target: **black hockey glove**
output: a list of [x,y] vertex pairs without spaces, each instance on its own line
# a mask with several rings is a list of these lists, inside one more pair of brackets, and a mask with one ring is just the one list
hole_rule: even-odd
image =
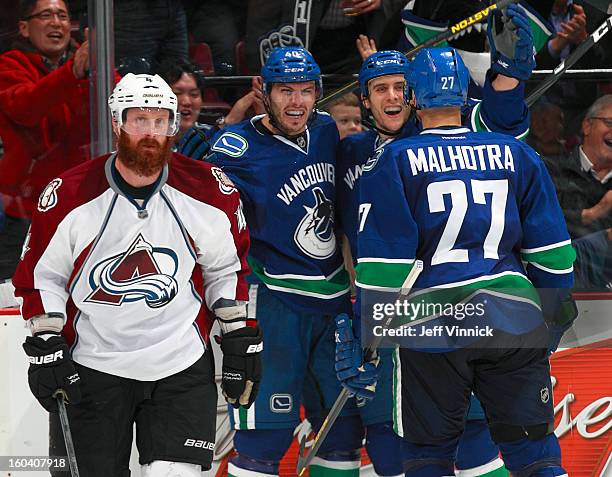
[[27,337],[23,347],[28,357],[29,362],[28,379],[31,392],[45,409],[50,412],[58,412],[57,402],[54,396],[55,392],[60,389],[64,391],[70,403],[75,404],[81,400],[80,377],[74,366],[67,343],[61,335],[56,334],[45,339],[40,336]]
[[224,334],[221,339],[221,349],[223,353],[222,380],[221,387],[226,401],[235,408],[243,407],[249,408],[256,398],[261,378],[261,352],[263,348],[262,332],[259,326],[253,327],[244,327]]

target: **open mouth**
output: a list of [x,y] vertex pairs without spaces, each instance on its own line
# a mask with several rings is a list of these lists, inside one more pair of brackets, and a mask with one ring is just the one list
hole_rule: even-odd
[[189,109],[184,109],[186,110],[181,110],[179,111],[182,119],[187,119],[191,118],[192,114],[192,111]]
[[389,106],[385,108],[384,109],[384,113],[388,115],[393,117],[399,115],[402,111],[403,108],[401,106],[397,105],[398,106]]
[[304,111],[303,111],[290,110],[285,112],[286,115],[293,119],[299,119],[303,117],[305,113]]
[[52,32],[48,34],[47,37],[54,40],[62,40],[64,36],[63,35],[61,32]]
[[604,143],[609,147],[612,147],[612,139],[604,139]]

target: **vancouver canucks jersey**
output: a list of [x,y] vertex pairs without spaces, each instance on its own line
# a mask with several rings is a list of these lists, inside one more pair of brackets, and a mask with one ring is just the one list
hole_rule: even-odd
[[249,259],[253,280],[264,284],[290,306],[313,313],[336,313],[348,309],[348,280],[334,232],[335,168],[337,146],[339,139],[336,125],[329,115],[318,112],[314,117],[304,134],[294,142],[284,136],[267,133],[258,123],[262,116],[225,128],[215,137],[208,161],[220,166],[240,191],[251,236]]
[[[359,201],[357,186],[367,161],[375,161],[385,146],[395,140],[413,136],[421,131],[420,125],[413,116],[406,124],[397,138],[393,140],[381,141],[377,132],[372,130],[348,136],[341,141],[337,158],[337,212],[340,227],[350,243],[352,256],[356,258],[356,243]],[[524,88],[522,84],[511,90],[499,92],[495,91],[487,78],[484,86],[482,100],[470,99],[462,112],[462,123],[474,131],[491,131],[502,132],[523,140],[529,129],[529,112],[524,103]]]
[[478,294],[490,302],[485,313],[480,315],[482,323],[496,329],[515,334],[527,332],[542,323],[538,293],[534,287],[571,288],[573,281],[573,263],[575,256],[552,182],[540,157],[524,143],[505,135],[493,133],[475,133],[466,128],[425,129],[419,136],[395,141],[376,159],[370,162],[360,181],[360,216],[357,253],[357,286],[360,291],[370,289],[397,292],[417,258],[424,262],[424,269],[415,285],[423,302],[458,303]]

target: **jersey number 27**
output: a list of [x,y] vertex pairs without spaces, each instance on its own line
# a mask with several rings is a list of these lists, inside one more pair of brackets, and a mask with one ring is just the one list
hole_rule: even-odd
[[[469,262],[468,249],[453,248],[458,236],[468,210],[468,201],[466,184],[460,180],[432,182],[427,188],[427,194],[430,213],[445,212],[444,195],[451,194],[452,205],[449,216],[431,261],[431,265],[453,262]],[[470,186],[474,203],[486,205],[486,194],[491,193],[491,223],[483,244],[484,258],[499,259],[498,248],[504,231],[506,206],[508,190],[508,183],[507,179],[497,180],[479,180],[471,179]]]

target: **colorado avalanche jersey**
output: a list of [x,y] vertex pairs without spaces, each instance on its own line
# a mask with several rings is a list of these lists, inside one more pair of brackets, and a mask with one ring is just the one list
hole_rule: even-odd
[[298,144],[282,136],[263,132],[255,126],[262,116],[223,129],[213,141],[212,152],[207,160],[221,167],[240,191],[251,236],[249,260],[254,280],[264,284],[290,306],[314,313],[336,313],[348,310],[348,280],[334,232],[335,169],[337,145],[339,138],[335,123],[328,114],[317,112]]
[[397,292],[417,258],[424,262],[424,268],[415,285],[419,300],[456,303],[470,299],[475,293],[486,294],[486,313],[480,315],[481,321],[496,329],[515,334],[527,332],[542,323],[538,293],[534,287],[571,288],[573,281],[573,263],[575,256],[552,182],[540,157],[525,144],[509,136],[495,133],[475,133],[466,128],[441,128],[422,131],[419,136],[395,141],[387,146],[382,154],[369,163],[360,183],[360,216],[357,252],[357,286],[361,293],[369,289]]
[[[395,140],[413,136],[421,131],[420,125],[413,116],[406,124],[397,138],[392,140],[380,141],[377,131],[371,130],[348,136],[341,141],[337,158],[337,179],[336,190],[337,196],[336,209],[340,227],[347,238],[351,247],[352,256],[356,258],[356,246],[359,199],[357,186],[367,161],[374,161],[383,151],[384,146]],[[523,140],[529,129],[529,111],[524,102],[524,87],[521,83],[515,89],[499,92],[494,90],[487,77],[483,90],[483,100],[470,99],[462,112],[462,123],[474,131],[489,131],[502,132]]]
[[53,180],[41,194],[19,267],[13,279],[24,319],[50,312],[62,312],[67,318],[63,333],[72,346],[73,360],[85,366],[114,375],[145,381],[157,380],[184,370],[200,358],[205,349],[210,327],[207,311],[218,299],[247,300],[248,292],[245,277],[247,273],[248,234],[237,191],[220,169],[175,153],[163,170],[149,198],[139,202],[126,195],[117,185],[114,154],[96,159],[71,170]]

